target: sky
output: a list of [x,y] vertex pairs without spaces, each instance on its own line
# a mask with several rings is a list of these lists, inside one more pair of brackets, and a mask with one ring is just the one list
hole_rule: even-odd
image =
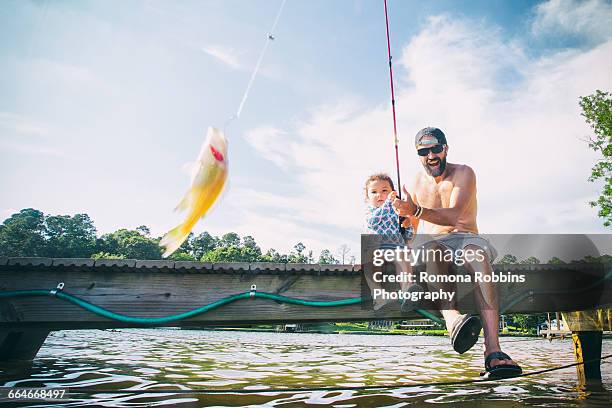
[[[90,214],[100,234],[145,225],[158,237],[182,221],[184,214],[172,212],[189,186],[189,163],[196,159],[208,126],[221,127],[236,111],[282,0],[156,1],[37,1],[0,2],[0,222],[22,208],[36,208],[48,214]],[[603,0],[495,1],[388,1],[402,183],[410,180],[421,167],[413,145],[415,132],[426,126],[437,126],[446,133],[449,146],[448,162],[471,165],[477,176],[479,230],[484,233],[609,233],[588,203],[597,197],[602,185],[586,181],[598,156],[585,143],[591,132],[581,116],[577,99],[598,89],[612,91],[612,2]],[[225,130],[229,141],[229,184],[217,206],[193,230],[220,235],[231,231],[254,237],[261,247],[287,252],[299,241],[315,252],[347,245],[358,255],[364,208],[364,180],[371,174],[384,171],[396,178],[383,0],[287,1],[241,116]]]

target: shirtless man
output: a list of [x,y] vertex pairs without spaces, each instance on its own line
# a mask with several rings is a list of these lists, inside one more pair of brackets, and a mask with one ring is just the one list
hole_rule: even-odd
[[[426,233],[437,235],[432,246],[439,248],[447,248],[455,251],[459,249],[485,251],[486,259],[482,262],[474,261],[465,265],[471,273],[478,271],[488,274],[492,273],[491,263],[497,254],[485,238],[478,236],[477,217],[476,180],[474,171],[467,165],[455,164],[446,162],[448,147],[445,135],[440,129],[429,127],[418,132],[414,142],[424,170],[417,174],[410,192],[403,188],[405,196],[403,201],[394,196],[393,205],[400,216],[408,217],[406,221],[412,223],[416,231],[420,223]],[[484,341],[485,369],[488,377],[509,377],[522,374],[521,368],[506,354],[501,351],[498,335],[499,313],[496,286],[492,283],[480,283],[475,292],[475,298],[482,320],[475,316],[463,315],[452,305],[442,312],[455,350],[460,353],[467,351],[476,343],[481,327],[484,329]],[[440,260],[427,263],[427,270],[437,269],[438,273],[446,273],[449,265]]]

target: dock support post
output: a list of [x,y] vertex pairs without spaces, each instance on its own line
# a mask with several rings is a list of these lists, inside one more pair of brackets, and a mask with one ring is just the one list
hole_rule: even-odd
[[579,383],[583,385],[589,382],[597,381],[601,381],[601,371],[600,367],[601,363],[602,339],[603,331],[574,331],[572,334],[575,358],[577,363],[585,363],[576,366]]
[[50,332],[49,330],[24,329],[25,330],[0,330],[0,362],[7,361],[26,361],[33,360],[39,350]]

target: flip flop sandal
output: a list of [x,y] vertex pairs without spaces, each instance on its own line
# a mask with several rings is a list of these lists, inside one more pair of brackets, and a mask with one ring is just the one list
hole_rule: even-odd
[[[421,300],[413,301],[407,298],[403,298],[400,303],[402,312],[407,313],[419,308],[421,304]],[[423,292],[423,288],[421,285],[414,283],[407,289],[406,293],[419,292]]]
[[522,375],[522,370],[520,366],[516,365],[507,365],[507,364],[491,366],[490,364],[493,359],[502,360],[511,360],[510,356],[503,352],[493,352],[486,356],[485,361],[485,371],[480,374],[486,379],[499,379],[515,377]]
[[482,324],[478,316],[463,315],[454,322],[451,332],[451,341],[453,348],[457,353],[462,354],[469,350],[477,341],[482,328]]

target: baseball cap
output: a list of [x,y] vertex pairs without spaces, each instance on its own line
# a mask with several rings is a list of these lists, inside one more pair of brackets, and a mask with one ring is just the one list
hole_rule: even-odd
[[416,134],[415,141],[415,146],[424,146],[441,144],[445,145],[447,143],[445,135],[441,130],[435,127],[427,127],[422,129]]

